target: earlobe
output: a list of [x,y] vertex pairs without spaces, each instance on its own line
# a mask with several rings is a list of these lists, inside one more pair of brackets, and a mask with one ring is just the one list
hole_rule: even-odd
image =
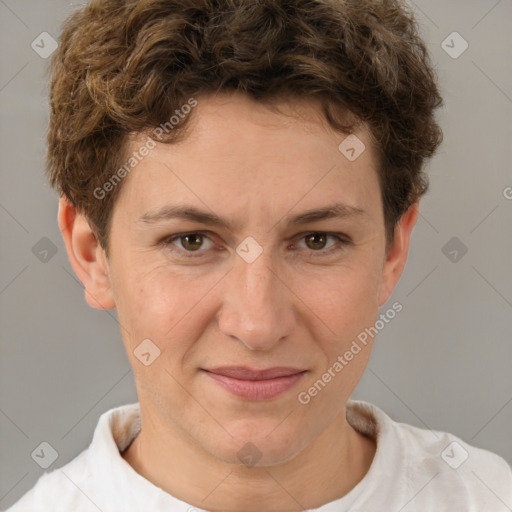
[[62,196],[59,202],[58,222],[64,241],[69,259],[73,270],[84,286],[85,292],[85,299],[90,306],[102,310],[115,308],[115,303],[112,291],[107,260],[104,251],[99,244],[87,220],[66,197]]
[[397,284],[401,276],[406,264],[408,253],[411,234],[419,215],[419,203],[416,202],[403,214],[396,226],[393,240],[385,259],[382,272],[382,278],[379,299],[379,308],[388,300]]

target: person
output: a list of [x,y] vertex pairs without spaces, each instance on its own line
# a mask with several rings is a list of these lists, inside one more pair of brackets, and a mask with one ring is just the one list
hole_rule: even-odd
[[101,416],[89,448],[65,465],[44,474],[10,511],[214,511],[231,512],[316,510],[320,512],[509,510],[512,505],[512,470],[504,459],[446,432],[422,429],[395,421],[376,405],[349,399],[367,366],[376,332],[403,312],[401,303],[387,304],[406,264],[411,234],[419,214],[419,201],[429,188],[424,166],[443,140],[434,113],[442,104],[434,69],[410,7],[396,0],[91,0],[67,18],[51,65],[48,175],[60,195],[58,219],[71,265],[84,287],[87,304],[97,309],[117,309],[122,336],[135,379],[138,402],[111,409]]

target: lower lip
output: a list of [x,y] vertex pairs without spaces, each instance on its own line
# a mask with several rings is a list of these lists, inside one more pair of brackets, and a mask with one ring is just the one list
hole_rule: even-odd
[[271,379],[261,380],[243,380],[229,377],[205,371],[203,372],[233,394],[241,398],[249,400],[265,400],[274,398],[282,394],[294,386],[303,376],[306,372]]

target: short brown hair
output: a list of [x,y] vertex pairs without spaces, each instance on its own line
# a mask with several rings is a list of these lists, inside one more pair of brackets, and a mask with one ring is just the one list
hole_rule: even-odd
[[[429,56],[410,8],[398,0],[93,0],[69,17],[64,24],[59,47],[52,57],[47,169],[51,185],[68,198],[88,219],[102,247],[108,252],[109,221],[120,186],[115,187],[99,201],[93,192],[103,186],[122,163],[129,134],[145,133],[165,122],[190,98],[217,92],[239,91],[262,103],[295,97],[319,99],[326,119],[334,129],[350,133],[354,126],[340,122],[342,114],[350,114],[352,118],[368,127],[379,158],[379,175],[388,243],[392,240],[396,223],[411,204],[428,190],[428,179],[423,170],[424,160],[432,156],[442,140],[442,133],[434,118],[434,110],[442,104]],[[166,142],[177,141],[185,136],[185,128],[190,115],[169,132]]]

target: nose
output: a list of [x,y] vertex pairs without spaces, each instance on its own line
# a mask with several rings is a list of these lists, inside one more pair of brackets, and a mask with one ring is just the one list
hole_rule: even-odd
[[225,282],[222,306],[218,314],[218,325],[222,333],[241,342],[250,350],[269,351],[273,349],[278,342],[292,333],[296,323],[293,296],[285,277],[273,268],[271,259],[264,251],[255,261],[248,263],[239,257]]

